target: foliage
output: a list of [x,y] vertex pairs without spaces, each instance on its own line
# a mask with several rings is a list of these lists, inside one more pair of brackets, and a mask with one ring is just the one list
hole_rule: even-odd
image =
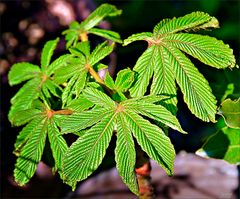
[[[206,64],[218,68],[235,67],[235,59],[229,46],[214,38],[190,33],[182,32],[219,27],[217,19],[201,12],[195,12],[179,18],[166,19],[158,23],[154,28],[153,33],[147,32],[133,35],[123,41],[125,45],[137,40],[146,40],[149,45],[147,49],[138,59],[133,71],[129,68],[119,71],[115,80],[107,73],[104,79],[99,78],[98,71],[108,67],[100,62],[113,51],[114,43],[110,44],[106,41],[98,45],[92,51],[88,37],[90,33],[121,43],[119,33],[95,28],[105,17],[118,15],[122,12],[110,4],[103,4],[81,23],[73,22],[68,30],[62,33],[66,35],[68,54],[62,55],[51,63],[51,58],[59,39],[48,41],[43,48],[40,67],[29,63],[18,63],[13,65],[8,75],[10,85],[15,85],[27,81],[11,100],[12,105],[9,114],[9,119],[14,126],[26,125],[18,135],[15,146],[15,153],[18,157],[15,167],[14,174],[15,180],[21,185],[26,184],[34,174],[42,155],[47,137],[48,137],[55,162],[54,170],[58,172],[63,181],[75,188],[77,182],[85,179],[95,171],[102,161],[113,135],[117,136],[115,155],[116,166],[122,179],[132,192],[138,195],[139,189],[135,171],[136,157],[135,147],[137,143],[146,154],[160,165],[169,175],[173,175],[173,167],[175,155],[174,147],[164,131],[169,127],[182,133],[186,133],[181,127],[176,117],[177,104],[175,79],[183,93],[184,99],[192,113],[204,121],[215,121],[216,108],[216,100],[207,81],[184,53],[191,55]],[[68,133],[78,134],[78,138],[69,148],[63,135]],[[150,92],[146,91],[150,85]]]

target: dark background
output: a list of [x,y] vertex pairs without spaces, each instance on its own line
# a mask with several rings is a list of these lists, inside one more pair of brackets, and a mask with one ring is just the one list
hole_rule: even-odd
[[[152,1],[144,0],[122,1],[104,1],[82,0],[36,0],[28,1],[24,0],[6,1],[0,1],[1,30],[0,53],[1,95],[1,129],[1,193],[3,198],[48,198],[52,197],[59,198],[67,197],[70,192],[70,188],[62,184],[57,176],[53,178],[49,169],[44,166],[25,188],[21,188],[17,187],[12,178],[12,174],[16,158],[12,153],[15,140],[17,135],[21,128],[12,128],[8,121],[7,116],[10,105],[10,99],[19,88],[18,86],[10,87],[7,81],[7,73],[13,63],[24,61],[39,64],[40,53],[43,46],[46,41],[61,36],[61,41],[54,56],[56,57],[65,52],[64,40],[61,34],[71,20],[76,20],[81,21],[93,10],[102,3],[107,2],[115,5],[124,12],[121,16],[112,18],[100,25],[104,28],[109,28],[120,33],[123,40],[132,34],[147,31],[151,32],[154,26],[161,20],[165,18],[179,17],[194,11],[201,11],[206,12],[218,19],[220,23],[220,28],[203,34],[209,34],[221,40],[230,45],[233,49],[239,65],[240,39],[239,40],[240,23],[240,1],[222,0],[206,0],[184,1],[175,0],[163,1],[158,0]],[[194,152],[199,149],[206,138],[215,132],[215,128],[213,124],[206,123],[202,122],[191,114],[183,102],[181,93],[179,93],[179,108],[178,117],[183,127],[190,134],[183,136],[175,132],[169,132],[172,141],[177,151],[184,150],[188,152]],[[230,71],[230,69],[222,70],[211,68],[197,61],[192,59],[194,63],[210,83],[214,93],[219,101],[222,97],[229,83],[234,83],[235,87],[234,94],[231,98],[239,97],[240,89],[240,75],[239,70]],[[142,42],[136,42],[126,47],[117,44],[116,54],[111,58],[115,66],[115,73],[122,68],[129,67],[133,67],[137,59],[146,47],[146,43]],[[110,155],[104,159],[103,165],[97,172],[110,167],[114,165],[112,147],[109,150]],[[69,12],[68,17],[63,15],[66,11],[62,7],[54,10],[54,7],[61,2]],[[95,39],[101,41],[99,37],[93,37],[89,39]],[[111,144],[114,146],[114,139]]]

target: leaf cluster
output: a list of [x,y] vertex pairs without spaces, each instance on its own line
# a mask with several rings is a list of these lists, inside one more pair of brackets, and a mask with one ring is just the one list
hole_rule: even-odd
[[[175,115],[177,110],[176,81],[184,95],[184,99],[192,113],[204,121],[215,121],[216,101],[206,80],[198,71],[184,53],[191,55],[206,64],[218,68],[235,67],[235,59],[229,46],[214,38],[190,33],[183,33],[183,31],[196,31],[202,29],[214,28],[218,26],[217,19],[201,12],[195,12],[179,18],[167,19],[160,22],[154,27],[153,33],[147,32],[133,35],[123,41],[125,45],[137,40],[146,40],[149,45],[147,49],[138,59],[133,71],[129,68],[119,71],[114,80],[107,71],[104,80],[97,75],[100,70],[109,68],[101,61],[113,51],[115,43],[110,44],[106,41],[98,45],[92,50],[87,34],[96,34],[112,41],[122,43],[119,34],[112,31],[95,28],[105,17],[118,16],[122,12],[114,6],[107,4],[103,4],[81,23],[73,22],[68,30],[63,32],[67,42],[66,47],[70,51],[51,62],[51,58],[59,40],[55,39],[47,42],[42,51],[40,67],[26,62],[14,64],[9,73],[9,85],[15,85],[26,82],[11,100],[12,105],[9,114],[9,119],[14,126],[25,125],[17,138],[15,145],[15,153],[18,157],[15,167],[14,174],[15,180],[21,185],[27,183],[34,174],[43,152],[46,140],[49,140],[55,164],[54,171],[58,172],[63,181],[75,188],[77,182],[85,179],[95,171],[102,161],[113,135],[117,137],[115,152],[116,166],[122,179],[132,192],[138,195],[139,191],[135,170],[136,162],[136,142],[151,159],[155,160],[168,174],[172,176],[175,153],[173,145],[162,129],[171,128],[182,133],[186,133],[181,127]],[[64,137],[68,132],[78,136],[77,140],[68,147]],[[150,93],[146,90],[150,86]]]

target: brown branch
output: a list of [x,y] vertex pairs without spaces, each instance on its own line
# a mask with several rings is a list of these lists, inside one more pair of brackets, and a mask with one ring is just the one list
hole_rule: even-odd
[[136,145],[136,150],[137,158],[136,167],[135,171],[136,171],[139,190],[140,196],[139,194],[139,199],[151,199],[155,198],[154,194],[154,190],[152,185],[151,183],[151,179],[150,175],[151,171],[151,166],[149,158],[144,151],[143,152],[139,145]]

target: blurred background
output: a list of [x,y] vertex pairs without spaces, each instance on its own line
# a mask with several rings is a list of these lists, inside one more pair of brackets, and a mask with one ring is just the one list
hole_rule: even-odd
[[[48,156],[44,157],[45,161],[40,163],[36,174],[27,186],[19,187],[14,183],[12,175],[16,158],[12,153],[16,137],[21,128],[12,128],[7,118],[11,98],[19,88],[18,86],[12,87],[8,86],[7,74],[12,64],[23,61],[39,64],[41,50],[45,42],[56,37],[62,37],[54,56],[57,57],[65,52],[65,42],[61,34],[73,20],[81,21],[87,17],[97,6],[103,3],[110,3],[123,10],[122,16],[111,18],[100,24],[101,27],[119,32],[123,40],[134,33],[151,31],[156,24],[162,19],[182,16],[194,11],[202,11],[216,17],[220,23],[220,29],[204,33],[215,37],[230,45],[237,59],[239,66],[240,44],[240,0],[195,0],[191,1],[175,0],[157,0],[153,1],[145,0],[120,1],[68,0],[2,0],[0,4],[0,31],[1,35],[0,46],[1,102],[0,106],[1,124],[0,128],[1,144],[1,194],[2,198],[106,198],[134,198],[123,185],[119,185],[121,191],[115,191],[119,189],[117,185],[111,189],[109,184],[123,183],[118,177],[114,178],[116,170],[108,170],[115,166],[113,153],[114,145],[113,139],[109,152],[102,165],[95,173],[89,182],[84,182],[74,194],[70,188],[62,183],[58,176],[52,176],[51,169],[46,165]],[[202,159],[191,154],[201,147],[204,142],[208,137],[216,132],[216,125],[202,122],[191,114],[183,102],[181,93],[178,93],[179,105],[178,117],[182,126],[190,134],[184,135],[170,131],[169,135],[177,152],[182,151],[176,161],[176,171],[178,175],[172,179],[165,177],[162,170],[153,166],[155,174],[153,179],[158,192],[159,197],[185,199],[188,195],[191,199],[214,198],[237,198],[237,171],[235,166],[220,161]],[[240,71],[236,69],[217,70],[192,59],[194,63],[209,82],[219,102],[227,91],[229,85],[234,84],[234,90],[229,97],[233,99],[240,97]],[[136,42],[124,48],[118,44],[115,53],[110,56],[111,72],[113,76],[119,70],[124,67],[133,67],[137,59],[147,47],[145,42]],[[209,177],[214,174],[207,173],[211,167],[222,170],[215,173],[215,187],[211,187]],[[202,183],[211,190],[215,189],[215,192],[201,190],[201,185],[196,186],[195,181],[199,181],[203,177]],[[194,192],[187,192],[183,196],[178,188],[182,186],[196,191]],[[95,190],[84,192],[84,186],[92,189],[96,186]],[[90,40],[101,41],[100,37],[90,37]],[[109,190],[105,194],[100,191],[108,186]],[[224,190],[224,186],[227,191],[222,195],[217,194]],[[100,174],[103,170],[110,173]],[[81,196],[82,192],[87,194]]]

